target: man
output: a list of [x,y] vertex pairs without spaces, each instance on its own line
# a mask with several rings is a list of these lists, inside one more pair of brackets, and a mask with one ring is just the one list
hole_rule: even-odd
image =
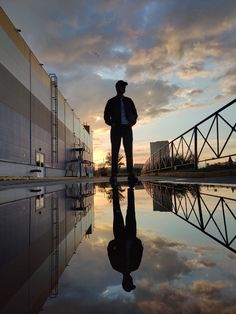
[[122,274],[122,286],[125,291],[129,292],[137,287],[133,284],[133,279],[130,273],[137,270],[139,267],[142,259],[143,251],[143,246],[141,240],[136,236],[137,230],[136,226],[135,209],[134,190],[132,186],[127,190],[128,196],[128,203],[125,222],[124,221],[120,206],[118,186],[114,185],[112,190],[113,194],[113,229],[114,239],[109,242],[107,249],[108,255],[111,265],[114,269]]
[[131,98],[125,97],[124,94],[126,90],[127,82],[120,80],[115,84],[117,95],[107,101],[104,113],[104,117],[105,123],[111,127],[110,135],[111,143],[112,165],[110,182],[112,183],[116,182],[117,178],[118,170],[118,158],[120,147],[121,142],[121,138],[123,138],[123,144],[125,152],[126,158],[126,164],[128,175],[128,179],[132,181],[136,179],[133,170],[133,141],[132,126],[136,124],[137,119],[138,115],[134,104]]

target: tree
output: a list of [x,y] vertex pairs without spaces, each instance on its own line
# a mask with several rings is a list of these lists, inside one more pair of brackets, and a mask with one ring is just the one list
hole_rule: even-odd
[[[107,165],[109,167],[113,166],[112,165],[112,157],[110,152],[108,152],[105,158],[105,165]],[[124,158],[122,154],[119,153],[118,158],[118,169],[119,169],[125,164],[122,161],[123,157]]]

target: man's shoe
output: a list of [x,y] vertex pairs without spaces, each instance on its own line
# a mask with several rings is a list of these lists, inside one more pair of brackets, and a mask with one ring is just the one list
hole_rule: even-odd
[[110,183],[112,184],[116,184],[117,182],[117,177],[115,176],[111,176],[110,179]]
[[133,186],[138,183],[138,178],[134,175],[136,174],[129,174],[128,177],[128,181],[129,185]]

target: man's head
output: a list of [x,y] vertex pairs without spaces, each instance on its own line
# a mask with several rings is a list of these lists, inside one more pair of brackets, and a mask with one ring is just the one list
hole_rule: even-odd
[[117,94],[121,96],[122,95],[125,93],[126,87],[128,84],[128,83],[122,80],[118,80],[120,81],[117,81],[116,85],[115,85],[117,93]]
[[130,274],[124,274],[123,276],[122,285],[123,289],[127,292],[129,292],[135,289],[137,287],[133,284],[133,280]]

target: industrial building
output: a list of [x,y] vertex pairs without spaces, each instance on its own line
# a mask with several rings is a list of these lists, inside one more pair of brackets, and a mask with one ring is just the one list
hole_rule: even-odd
[[22,37],[19,30],[12,23],[0,7],[0,176],[93,176],[93,154],[92,131],[88,125],[83,125],[58,88],[57,74],[48,74]]

